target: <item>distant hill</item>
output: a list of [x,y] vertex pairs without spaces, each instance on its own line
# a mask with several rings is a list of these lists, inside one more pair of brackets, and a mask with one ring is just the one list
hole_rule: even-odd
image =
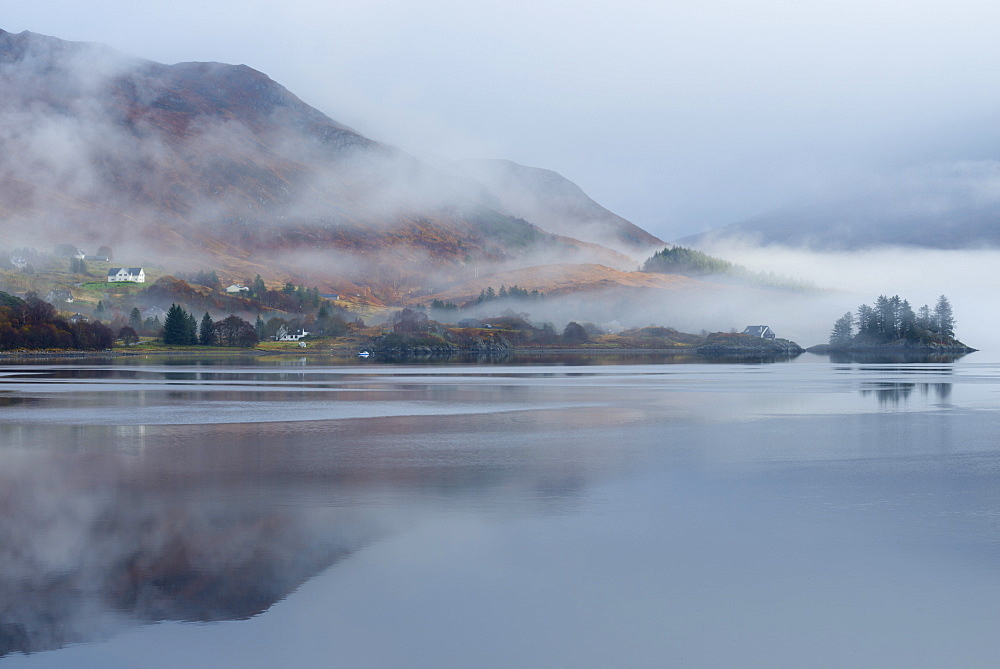
[[497,197],[501,207],[512,215],[529,220],[546,231],[606,246],[625,253],[644,255],[654,248],[662,248],[664,242],[627,220],[606,209],[590,198],[580,187],[554,171],[520,165],[509,160],[466,160],[459,164],[461,173],[476,179],[485,185],[491,194]]
[[734,239],[764,245],[774,244],[809,248],[815,250],[847,250],[883,246],[903,246],[939,249],[962,249],[1000,246],[1000,163],[993,160],[926,166],[903,173],[852,195],[768,213],[700,234],[677,240],[678,245],[704,246],[716,241]]
[[[544,206],[545,184],[516,170],[522,186],[510,182],[496,195],[480,182],[435,169],[396,149],[370,139],[314,109],[267,76],[247,66],[212,63],[162,64],[125,56],[101,45],[69,42],[28,32],[0,32],[0,248],[65,242],[89,248],[108,243],[127,264],[157,263],[181,270],[214,268],[235,279],[263,272],[270,278],[330,286],[367,286],[389,300],[423,291],[427,281],[460,280],[480,267],[505,268],[551,262],[599,263],[619,267],[635,266],[621,251],[658,239],[600,207],[565,179],[551,190],[559,202]],[[531,217],[559,211],[537,226]],[[596,219],[608,234],[589,234]],[[577,236],[569,219],[578,214],[581,234]]]

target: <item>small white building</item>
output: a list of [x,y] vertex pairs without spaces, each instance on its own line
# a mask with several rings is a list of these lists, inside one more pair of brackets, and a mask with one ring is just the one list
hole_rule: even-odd
[[72,294],[69,290],[61,289],[53,289],[48,292],[45,297],[45,301],[55,305],[61,303],[70,303],[74,302],[74,298]]
[[300,329],[294,332],[289,331],[285,326],[281,326],[278,330],[275,336],[275,340],[281,342],[299,342],[301,339],[310,335],[311,334],[303,329]]
[[226,287],[226,292],[232,294],[238,293],[249,292],[250,288],[239,284],[234,284]]
[[124,282],[145,283],[145,275],[142,267],[117,267],[108,269],[107,282]]
[[747,326],[742,333],[755,337],[766,339],[775,339],[776,337],[775,333],[767,325],[759,325],[757,326]]

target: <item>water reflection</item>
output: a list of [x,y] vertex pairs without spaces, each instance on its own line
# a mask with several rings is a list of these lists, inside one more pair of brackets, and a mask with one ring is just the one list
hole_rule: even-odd
[[965,357],[968,353],[932,353],[902,352],[852,353],[842,352],[828,354],[829,359],[832,363],[841,364],[900,364],[929,363],[948,364],[953,363]]
[[0,480],[0,655],[48,650],[79,642],[103,638],[128,625],[164,620],[212,621],[241,619],[256,615],[284,597],[313,575],[357,550],[372,539],[372,527],[346,511],[271,506],[237,488],[215,488],[205,495],[193,495],[189,485],[156,485],[142,465],[118,455],[25,455],[13,457],[7,452]]
[[[885,554],[886,537],[961,555],[952,574],[970,574],[961,541],[981,541],[986,573],[996,573],[996,374],[957,372],[949,365],[625,365],[614,355],[582,365],[386,366],[207,365],[34,366],[0,377],[1,396],[26,400],[0,407],[0,656],[101,639],[152,621],[255,620],[223,626],[160,625],[124,634],[95,650],[141,667],[151,652],[135,635],[173,650],[200,634],[193,651],[204,666],[321,665],[335,657],[346,666],[464,666],[589,665],[652,666],[682,654],[698,666],[733,666],[766,649],[787,654],[776,666],[806,666],[827,629],[844,629],[855,646],[888,620],[897,620],[897,638],[909,638],[913,625],[879,606],[897,602],[899,611],[928,610],[923,584],[943,582],[939,574],[911,564],[902,591],[885,586],[900,574],[900,552]],[[91,646],[25,658],[65,666]],[[720,628],[747,630],[732,646],[717,643]],[[939,598],[966,606],[973,586]],[[993,411],[945,411],[939,405],[969,407],[980,401]],[[800,655],[787,655],[789,639],[804,639]],[[192,666],[167,653],[157,664]],[[951,508],[956,490],[968,490],[968,500]],[[964,618],[939,637],[966,629]],[[947,627],[953,611],[932,618]],[[929,490],[948,502],[927,504]],[[844,649],[840,635],[826,651]]]
[[908,400],[915,390],[919,390],[920,394],[925,398],[929,397],[932,392],[936,399],[943,404],[947,404],[952,394],[952,383],[921,383],[879,381],[863,383],[859,393],[864,397],[875,396],[880,405],[897,405]]

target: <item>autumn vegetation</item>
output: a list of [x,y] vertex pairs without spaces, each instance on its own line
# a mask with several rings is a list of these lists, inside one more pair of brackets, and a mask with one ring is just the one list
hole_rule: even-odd
[[83,321],[72,323],[59,317],[52,305],[32,295],[22,299],[0,291],[0,349],[61,349],[100,350],[113,347],[115,339],[113,331],[104,323]]

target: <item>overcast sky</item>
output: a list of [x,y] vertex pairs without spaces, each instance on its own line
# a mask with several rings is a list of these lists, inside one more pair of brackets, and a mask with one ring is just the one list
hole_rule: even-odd
[[727,223],[868,179],[877,172],[920,161],[996,157],[1000,94],[995,68],[1000,61],[1000,4],[991,1],[851,0],[703,0],[684,2],[558,2],[511,0],[503,3],[379,0],[338,3],[316,0],[212,0],[208,1],[38,0],[5,6],[0,28],[13,32],[27,30],[71,40],[101,42],[126,53],[166,63],[195,60],[243,63],[262,71],[320,110],[370,136],[416,154],[449,158],[500,157],[561,172],[602,204],[667,240]]

